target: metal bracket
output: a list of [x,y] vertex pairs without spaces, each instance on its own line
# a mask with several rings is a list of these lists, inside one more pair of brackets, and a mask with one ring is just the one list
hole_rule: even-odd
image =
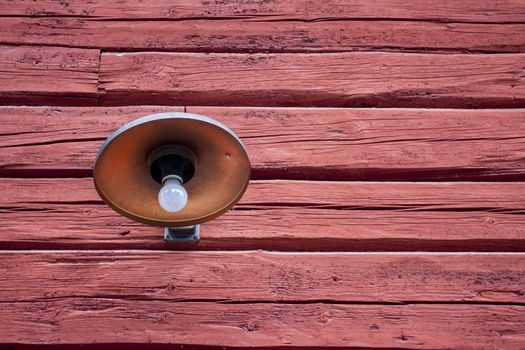
[[195,242],[199,241],[200,237],[200,225],[193,225],[195,226],[175,227],[171,228],[167,227],[164,230],[164,240],[168,242],[173,241],[191,241]]

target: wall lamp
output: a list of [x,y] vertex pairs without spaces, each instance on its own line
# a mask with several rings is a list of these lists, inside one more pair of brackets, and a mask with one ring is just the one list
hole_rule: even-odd
[[207,117],[186,113],[161,113],[140,118],[127,123],[110,135],[101,147],[96,157],[93,173],[96,190],[106,204],[120,214],[141,223],[164,227],[164,239],[168,241],[195,241],[200,239],[200,224],[220,216],[231,208],[243,195],[248,185],[251,168],[246,149],[239,138],[228,128],[219,122]]

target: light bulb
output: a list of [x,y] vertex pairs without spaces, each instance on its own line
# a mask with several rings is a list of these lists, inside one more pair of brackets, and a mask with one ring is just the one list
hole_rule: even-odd
[[168,178],[164,183],[158,195],[158,200],[160,205],[165,211],[173,213],[182,210],[186,205],[188,200],[188,196],[187,192],[180,181],[176,178]]

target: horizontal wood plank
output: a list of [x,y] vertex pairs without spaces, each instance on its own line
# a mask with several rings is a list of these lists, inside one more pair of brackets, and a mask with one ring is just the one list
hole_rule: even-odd
[[51,45],[125,51],[155,50],[187,52],[333,52],[356,51],[399,51],[406,52],[429,51],[452,52],[523,52],[525,48],[525,24],[444,23],[430,22],[422,25],[420,21],[372,21],[368,20],[342,21],[338,18],[311,22],[292,20],[277,20],[265,17],[238,19],[233,18],[212,20],[198,19],[153,21],[149,20],[102,20],[98,18],[30,17],[5,17],[0,20],[0,43],[14,45]]
[[525,6],[521,0],[501,0],[496,2],[489,0],[470,0],[439,2],[433,3],[430,8],[427,0],[385,0],[380,2],[372,2],[364,0],[355,0],[350,3],[344,0],[289,1],[283,0],[248,1],[192,1],[178,0],[167,2],[161,2],[154,0],[92,0],[88,2],[77,0],[54,1],[50,0],[1,0],[0,5],[0,16],[72,16],[105,18],[164,19],[195,17],[206,19],[213,19],[219,17],[268,17],[276,19],[295,19],[312,20],[335,19],[411,19],[415,20],[502,23],[515,22],[525,22]]
[[0,188],[3,198],[0,220],[3,229],[0,238],[0,249],[146,249],[169,250],[221,250],[258,249],[296,251],[365,251],[375,250],[484,251],[525,251],[524,183],[403,183],[283,181],[253,181],[241,201],[233,210],[218,218],[203,225],[200,242],[196,244],[163,242],[162,229],[136,223],[119,215],[103,204],[96,192],[91,179],[3,179]]
[[410,107],[525,107],[525,80],[523,76],[523,63],[525,54],[485,55],[452,54],[448,55],[423,54],[354,52],[334,54],[213,54],[191,53],[102,53],[100,67],[100,77],[101,105],[140,104],[219,105],[252,106]]
[[[525,162],[523,145],[525,141],[525,110],[433,110],[411,109],[326,109],[193,107],[189,106],[187,112],[205,115],[216,119],[233,129],[247,146],[252,163],[254,179],[385,180],[525,180]],[[99,147],[109,134],[124,124],[141,116],[170,111],[183,111],[182,107],[142,106],[138,107],[52,108],[0,107],[0,114],[4,123],[0,140],[0,176],[40,177],[51,176],[65,177],[76,176],[90,176],[94,159]]]
[[107,251],[103,252],[17,252],[0,254],[0,303],[0,318],[8,321],[0,329],[0,344],[41,344],[45,345],[145,343],[152,344],[235,346],[308,346],[419,349],[477,349],[491,343],[496,348],[519,349],[525,338],[524,300],[525,280],[523,254],[307,254],[249,252],[229,253],[167,253]]
[[0,303],[15,302],[43,302],[69,298],[187,301],[200,301],[238,303],[243,302],[290,302],[359,303],[490,303],[525,304],[525,254],[443,254],[393,253],[367,254],[333,253],[205,252],[187,252],[107,251],[93,252],[5,252],[0,255]]
[[490,306],[468,305],[405,305],[401,306],[310,304],[306,305],[286,304],[233,304],[186,302],[73,298],[49,302],[21,303],[5,303],[0,310],[0,317],[8,321],[0,330],[0,342],[14,344],[68,345],[73,344],[125,344],[217,346],[260,346],[284,348],[307,347],[318,349],[349,348],[364,349],[484,349],[488,346],[495,349],[516,350],[522,349],[525,337],[524,307],[499,305]]
[[32,105],[45,104],[80,105],[95,105],[97,100],[98,69],[99,61],[99,50],[91,49],[76,49],[53,47],[0,46],[0,99],[0,105],[11,104],[19,104]]
[[185,108],[180,106],[160,107],[141,107],[94,108],[74,107],[0,107],[0,114],[6,122],[3,127],[0,140],[0,176],[49,176],[53,177],[86,176],[92,176],[92,167],[99,148],[107,137],[124,124],[137,118],[152,114],[167,112],[183,112]]

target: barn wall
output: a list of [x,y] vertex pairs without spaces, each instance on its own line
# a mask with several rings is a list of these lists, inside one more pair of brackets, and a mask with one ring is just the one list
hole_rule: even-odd
[[[285,349],[524,349],[525,336],[525,3],[516,0],[437,2],[419,0],[235,1],[74,0],[54,1],[0,0],[0,227],[0,348],[19,349],[199,349],[248,348]],[[203,225],[200,243],[164,243],[160,229],[132,222],[109,209],[95,193],[91,169],[98,148],[111,132],[134,118],[166,111],[183,111],[213,117],[235,130],[247,147],[253,166],[249,190],[237,205],[222,217]]]

